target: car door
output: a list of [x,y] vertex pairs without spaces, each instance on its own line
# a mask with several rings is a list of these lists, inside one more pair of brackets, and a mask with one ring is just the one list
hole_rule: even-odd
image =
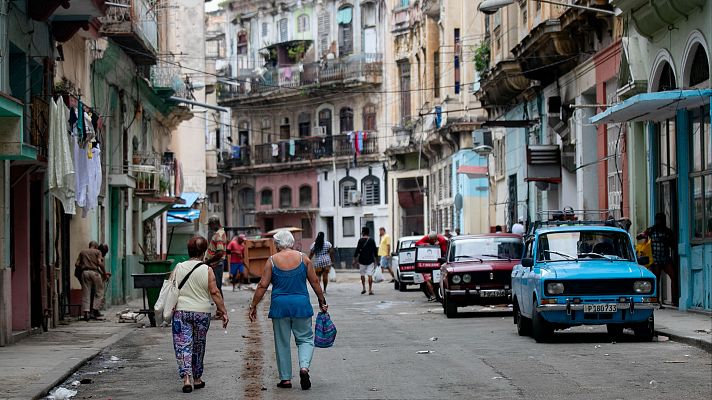
[[[514,296],[517,297],[517,302],[521,301],[522,287],[522,277],[524,273],[525,269],[520,263],[514,266],[512,273],[512,288]],[[531,257],[531,250],[532,242],[528,240],[525,244],[525,249],[524,253],[523,258]]]
[[533,299],[532,295],[534,286],[538,276],[537,272],[539,268],[537,265],[537,240],[533,239],[530,243],[527,249],[528,253],[524,256],[532,258],[534,265],[532,268],[523,268],[521,277],[520,278],[521,282],[519,286],[521,292],[518,296],[520,303],[520,308],[523,315],[530,317],[532,313],[532,303]]

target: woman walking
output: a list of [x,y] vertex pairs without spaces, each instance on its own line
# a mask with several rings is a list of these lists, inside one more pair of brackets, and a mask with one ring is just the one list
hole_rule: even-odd
[[216,316],[223,320],[223,329],[227,327],[229,321],[223,300],[217,286],[215,276],[209,266],[202,261],[208,246],[207,240],[199,235],[190,239],[187,246],[190,259],[177,265],[174,271],[176,282],[184,284],[179,292],[178,300],[172,323],[172,329],[175,352],[180,376],[183,381],[182,391],[189,394],[194,389],[200,389],[205,387],[205,382],[201,379],[203,372],[203,361],[206,345],[206,339],[211,319],[211,298],[217,307]]
[[300,252],[293,250],[294,236],[286,230],[280,230],[273,237],[278,253],[272,256],[265,265],[262,276],[250,305],[249,319],[254,322],[257,317],[256,307],[262,299],[268,287],[272,284],[271,304],[268,317],[272,319],[277,364],[280,377],[279,388],[292,388],[292,370],[290,336],[294,335],[299,358],[301,389],[306,390],[311,387],[309,372],[314,347],[313,332],[311,322],[313,312],[306,284],[307,279],[318,298],[320,309],[325,313],[328,308],[311,261]]
[[314,268],[317,277],[322,280],[324,293],[325,295],[328,283],[330,269],[334,264],[333,247],[331,243],[325,239],[323,232],[319,232],[314,243],[312,244],[309,256],[309,259],[313,260]]

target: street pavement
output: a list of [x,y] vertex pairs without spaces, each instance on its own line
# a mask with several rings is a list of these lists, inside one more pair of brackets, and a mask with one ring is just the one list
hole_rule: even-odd
[[[639,343],[628,334],[613,343],[603,327],[580,327],[557,333],[553,343],[539,344],[529,337],[518,337],[510,314],[497,309],[471,307],[462,309],[459,318],[446,319],[438,303],[428,303],[421,291],[398,292],[388,283],[376,284],[375,296],[361,295],[357,274],[339,274],[339,282],[330,284],[327,296],[331,315],[338,330],[335,346],[329,349],[316,349],[311,370],[313,386],[310,391],[299,390],[297,377],[294,389],[278,389],[271,325],[266,316],[269,302],[269,293],[260,306],[260,320],[251,324],[247,318],[247,306],[253,291],[232,292],[226,287],[225,296],[232,320],[226,333],[216,322],[209,332],[204,378],[208,386],[191,394],[181,393],[169,328],[141,329],[126,336],[68,378],[63,386],[78,390],[77,399],[171,399],[195,396],[208,399],[240,398],[253,399],[445,399],[457,398],[528,399],[570,398],[575,399],[665,399],[680,398],[699,399],[712,397],[712,354],[695,347],[669,340]],[[70,382],[90,378],[91,383],[72,387]]]

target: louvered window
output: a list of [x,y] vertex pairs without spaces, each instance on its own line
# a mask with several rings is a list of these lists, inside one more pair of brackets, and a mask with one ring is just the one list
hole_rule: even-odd
[[353,7],[347,6],[339,9],[337,16],[338,30],[339,57],[351,54],[353,51],[353,30],[352,25]]
[[288,20],[285,18],[279,21],[278,26],[279,24],[280,42],[286,42],[288,39]]
[[299,33],[306,32],[309,30],[309,17],[307,14],[303,14],[298,17],[297,22],[297,30]]
[[365,205],[376,205],[380,204],[380,182],[378,178],[371,175],[366,177],[362,181],[362,192],[363,200]]
[[331,25],[330,14],[328,11],[322,11],[318,18],[318,25],[319,45],[320,53],[325,54],[329,52],[329,48],[330,26]]
[[340,185],[340,191],[341,205],[345,207],[347,206],[351,206],[351,192],[357,191],[357,183],[355,179],[350,177],[348,177],[341,180]]

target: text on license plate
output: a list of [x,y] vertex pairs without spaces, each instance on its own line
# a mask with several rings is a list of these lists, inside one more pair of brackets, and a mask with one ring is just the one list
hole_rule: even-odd
[[584,304],[583,309],[584,313],[613,313],[617,311],[617,304]]
[[480,296],[483,297],[502,297],[506,296],[506,294],[505,290],[481,290],[480,292]]

